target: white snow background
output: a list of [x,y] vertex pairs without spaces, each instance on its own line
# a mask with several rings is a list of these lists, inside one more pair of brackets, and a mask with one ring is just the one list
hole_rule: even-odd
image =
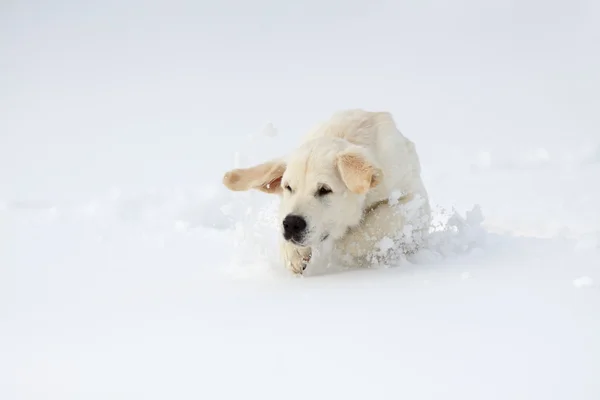
[[[0,400],[53,399],[559,399],[596,400],[600,398],[600,54],[600,7],[597,1],[349,1],[139,1],[12,1],[0,4]],[[438,225],[430,250],[396,267],[292,277],[276,263],[275,198],[261,193],[230,193],[220,183],[224,171],[281,155],[294,147],[308,128],[340,109],[354,107],[392,112],[401,130],[417,145]]]

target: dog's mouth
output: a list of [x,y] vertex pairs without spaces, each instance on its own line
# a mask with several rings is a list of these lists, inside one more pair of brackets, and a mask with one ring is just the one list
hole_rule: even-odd
[[291,238],[287,240],[294,244],[298,246],[303,246],[305,245],[303,240],[298,240],[294,238]]
[[305,239],[305,237],[304,236],[299,238],[297,237],[286,235],[284,234],[283,236],[285,240],[297,246],[303,247],[306,246]]
[[[284,234],[284,239],[289,242],[297,246],[304,247],[309,246],[310,238],[309,240],[310,235],[306,234],[300,237],[297,237],[289,235]],[[319,243],[321,243],[325,241],[330,237],[330,233],[325,233],[320,236]]]

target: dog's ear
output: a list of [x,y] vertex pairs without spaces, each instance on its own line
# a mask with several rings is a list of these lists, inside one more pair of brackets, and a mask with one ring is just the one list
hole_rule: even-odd
[[370,189],[376,186],[381,182],[382,176],[382,171],[370,159],[364,150],[357,146],[350,148],[339,153],[336,159],[337,167],[340,173],[342,179],[350,191],[359,194],[364,194]]
[[223,184],[229,189],[233,191],[246,191],[250,189],[256,189],[271,194],[278,194],[282,192],[281,184],[281,180],[286,168],[286,164],[281,161],[270,161],[265,163],[248,168],[231,170],[226,173],[223,178]]

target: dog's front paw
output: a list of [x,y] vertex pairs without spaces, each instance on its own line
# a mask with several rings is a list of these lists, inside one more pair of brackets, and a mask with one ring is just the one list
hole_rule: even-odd
[[292,245],[286,242],[283,246],[283,258],[286,268],[292,272],[297,275],[301,275],[305,270],[307,266],[310,261],[312,253],[310,248],[303,248]]
[[303,257],[301,258],[297,258],[293,260],[289,261],[287,266],[289,270],[291,270],[294,274],[299,275],[303,274],[303,273],[306,269],[307,266],[310,261],[310,257]]

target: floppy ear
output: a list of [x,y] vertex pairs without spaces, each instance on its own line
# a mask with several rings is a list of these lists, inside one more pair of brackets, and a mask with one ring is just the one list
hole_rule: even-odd
[[245,191],[251,189],[261,190],[266,193],[273,194],[277,194],[282,192],[281,184],[281,180],[287,166],[281,161],[270,161],[253,167],[241,169],[235,169],[227,172],[223,178],[223,184],[232,191]]
[[360,148],[353,148],[345,150],[338,154],[336,161],[338,169],[342,179],[350,191],[359,194],[364,194],[370,189],[376,186],[381,182],[382,176],[382,171],[377,167],[371,161],[365,152]]

